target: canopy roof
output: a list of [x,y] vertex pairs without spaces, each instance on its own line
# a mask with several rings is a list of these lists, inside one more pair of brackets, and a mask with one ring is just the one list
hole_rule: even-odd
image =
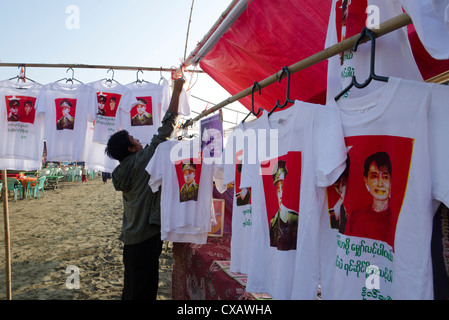
[[[233,2],[225,14],[234,15],[228,19],[221,19],[218,24],[228,23],[225,28],[221,28],[220,33],[208,35],[208,41],[215,36],[215,43],[198,59],[201,68],[226,90],[232,95],[236,94],[253,85],[255,81],[260,81],[278,72],[285,66],[289,66],[310,56],[324,49],[331,7],[333,0],[310,1],[298,0],[294,1],[284,0],[273,1],[269,0],[242,0]],[[323,61],[291,75],[290,98],[303,101],[324,104],[326,97],[327,73],[327,61]],[[433,59],[425,50],[416,34],[412,24],[408,26],[409,37],[415,59],[424,79],[428,79],[445,71],[449,70],[449,60],[440,61]],[[271,110],[279,99],[282,104],[286,96],[287,80],[283,80],[279,83],[275,83],[262,89],[260,95],[256,91],[254,98],[256,109],[260,106],[267,110]],[[238,101],[251,110],[251,95]],[[221,27],[214,26],[213,32],[217,32]]]

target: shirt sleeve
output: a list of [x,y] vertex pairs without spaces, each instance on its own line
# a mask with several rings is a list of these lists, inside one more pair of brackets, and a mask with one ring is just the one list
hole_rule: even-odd
[[430,98],[429,121],[428,127],[429,129],[429,141],[430,163],[432,179],[432,196],[437,200],[441,201],[447,206],[449,206],[449,167],[448,163],[449,155],[449,142],[448,138],[449,134],[449,130],[447,125],[449,122],[449,86],[446,85],[434,84],[432,89]]
[[426,50],[433,58],[441,60],[449,59],[449,5],[447,1],[423,0],[418,1],[414,0],[401,0],[401,3],[404,9],[410,16],[419,38]]
[[163,149],[163,145],[159,145],[162,146],[157,148],[153,156],[146,167],[146,171],[150,174],[150,178],[148,183],[151,188],[153,192],[157,192],[159,188],[162,184],[163,174],[163,168],[166,164],[163,158],[164,152],[160,150]]
[[318,108],[314,122],[314,156],[316,167],[316,178],[318,187],[326,187],[332,185],[338,178],[345,169],[347,155],[340,113],[333,104]]

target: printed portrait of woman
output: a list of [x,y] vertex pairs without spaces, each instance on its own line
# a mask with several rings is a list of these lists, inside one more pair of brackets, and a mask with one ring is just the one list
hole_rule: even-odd
[[343,203],[346,217],[344,228],[340,225],[339,232],[349,236],[354,236],[386,243],[394,249],[396,227],[406,193],[414,143],[413,139],[394,136],[358,136],[345,138],[346,145],[348,150],[347,173]]
[[372,201],[367,207],[358,209],[351,212],[346,223],[345,234],[379,240],[389,243],[393,243],[394,233],[394,227],[392,214],[390,206],[392,175],[392,166],[389,155],[385,152],[378,152],[367,157],[364,163],[363,179],[367,192],[372,196]]

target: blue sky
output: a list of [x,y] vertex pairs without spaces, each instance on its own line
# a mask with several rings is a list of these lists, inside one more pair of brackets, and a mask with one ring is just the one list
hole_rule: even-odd
[[[166,68],[179,66],[184,55],[187,29],[192,1],[188,0],[54,0],[22,0],[3,3],[0,13],[0,27],[3,31],[0,46],[0,62],[29,63],[51,63],[162,67]],[[232,0],[195,0],[189,34],[187,56],[191,52],[229,5]],[[190,94],[214,103],[218,103],[231,96],[206,75],[200,75]],[[67,76],[65,68],[27,68],[26,76],[44,85]],[[111,77],[111,73],[107,74],[107,70],[75,69],[75,77],[85,83]],[[125,85],[136,80],[136,71],[115,70],[114,79]],[[0,81],[18,75],[16,67],[0,67]],[[161,73],[146,71],[138,77],[157,83]],[[206,103],[191,99],[192,110],[205,109]],[[79,28],[69,28],[76,25],[74,10],[65,12],[71,5],[79,10]],[[247,110],[238,103],[234,103],[228,107],[242,111]],[[233,112],[225,112],[232,120],[237,119],[237,114]],[[169,73],[163,73],[164,77],[169,78]]]

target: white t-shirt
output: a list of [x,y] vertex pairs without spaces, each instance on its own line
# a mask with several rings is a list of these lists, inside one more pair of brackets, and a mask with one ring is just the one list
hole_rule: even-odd
[[[327,274],[336,273],[333,285],[328,287],[327,297],[335,299],[433,299],[432,261],[430,249],[433,217],[439,201],[449,206],[449,167],[447,163],[449,152],[447,125],[449,118],[449,87],[395,78],[390,78],[388,83],[374,92],[359,98],[338,100],[349,159],[348,172],[343,204],[348,217],[341,234],[335,225],[331,228],[329,217],[321,232],[323,246],[331,263],[327,265]],[[368,282],[366,271],[369,264],[377,267],[379,278],[370,275]],[[328,106],[335,106],[335,100],[330,100]],[[329,209],[334,205],[329,202]]]
[[201,157],[199,139],[188,141],[177,141],[171,140],[161,143],[156,150],[146,169],[150,176],[149,184],[154,193],[161,187],[161,239],[165,241],[203,244],[207,243],[207,236],[211,229],[213,184],[214,164],[206,163]]
[[[341,14],[342,8],[342,0],[333,0],[330,16],[325,46],[326,48],[339,42],[350,36],[355,32],[360,33],[368,20],[370,24],[375,22],[377,17],[381,23],[403,13],[400,0],[368,0],[369,13],[365,13],[366,9],[360,1],[347,1],[349,4],[345,14]],[[390,76],[413,80],[422,81],[422,76],[416,64],[411,49],[406,28],[401,28],[376,39],[375,64],[375,73],[380,76]],[[356,52],[349,51],[329,59],[328,67],[327,100],[332,99],[351,83],[354,73],[358,82],[362,83],[368,78],[370,71],[371,41],[359,45]],[[354,87],[350,89],[348,95],[353,98],[362,96],[382,86],[382,82],[372,81],[367,87],[360,89]],[[350,31],[349,26],[357,31]],[[345,61],[341,65],[341,58]],[[344,99],[346,95],[344,95],[339,99]],[[371,11],[373,7],[377,11]]]
[[105,149],[106,145],[101,143],[93,142],[94,128],[93,122],[88,122],[88,127],[85,142],[85,152],[84,156],[86,168],[99,171],[106,172],[112,172],[119,163],[120,162],[116,160],[111,158],[105,154]]
[[249,264],[247,290],[251,292],[264,292],[269,294],[275,299],[316,299],[319,285],[319,229],[321,212],[325,209],[325,188],[319,187],[331,185],[343,170],[346,156],[341,123],[336,109],[297,101],[292,107],[272,114],[267,121],[259,122],[258,143],[251,143],[250,154],[256,153],[258,166],[243,166],[242,185],[252,187],[252,203],[253,215],[251,256]]
[[[31,170],[38,170],[41,166],[44,141],[43,132],[43,123],[42,118],[37,116],[36,109],[36,99],[43,85],[32,82],[19,82],[6,80],[0,82],[0,163],[2,169]],[[20,160],[20,162],[15,163],[9,160]]]
[[423,45],[427,51],[433,58],[442,60],[449,59],[449,1],[423,0],[418,1],[412,0],[401,0],[402,5],[411,18],[416,31]]
[[100,80],[89,84],[96,91],[98,106],[95,122],[93,138],[93,142],[106,144],[109,138],[116,130],[116,116],[117,110],[123,106],[127,107],[133,103],[130,101],[131,95],[131,90],[120,84],[115,82],[108,82],[105,80]]
[[157,130],[160,125],[165,112],[168,108],[171,96],[168,81],[164,80],[161,85],[145,82],[140,83],[136,82],[127,84],[126,87],[131,90],[130,104],[120,107],[116,117],[116,130],[124,129],[128,131],[133,137],[138,139],[144,145],[149,144],[154,134],[157,134]]
[[44,85],[37,99],[37,113],[45,116],[45,131],[44,135],[47,143],[47,159],[50,161],[84,161],[85,147],[85,140],[88,121],[94,121],[97,107],[96,94],[94,89],[87,85],[79,83],[64,83],[57,82]]
[[[249,259],[251,247],[250,243],[252,219],[251,192],[251,188],[240,188],[241,174],[242,167],[245,159],[249,160],[243,151],[248,149],[247,143],[251,141],[249,136],[256,133],[251,128],[256,127],[258,122],[262,121],[266,121],[267,114],[265,111],[259,118],[251,122],[242,122],[235,128],[228,138],[223,154],[223,184],[225,185],[234,182],[234,191],[232,215],[232,232],[230,245],[231,253],[230,271],[235,272],[248,273],[248,268],[247,266]],[[249,138],[245,138],[245,133],[247,129],[251,129],[247,133]]]

